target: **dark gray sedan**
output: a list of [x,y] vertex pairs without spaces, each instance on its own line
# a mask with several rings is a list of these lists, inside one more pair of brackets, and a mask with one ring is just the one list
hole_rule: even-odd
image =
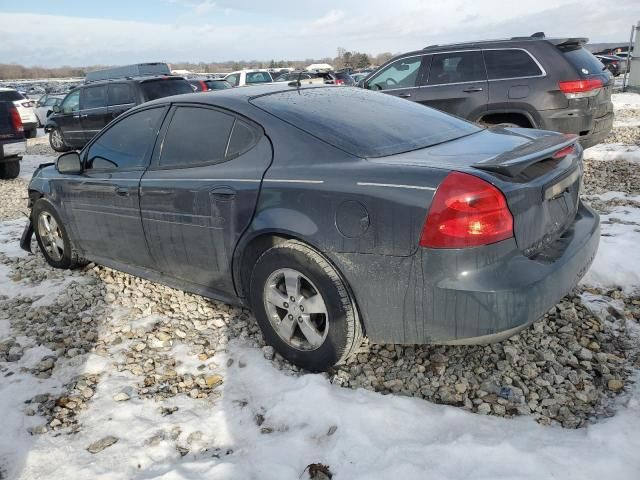
[[579,200],[583,152],[575,137],[526,128],[486,129],[415,103],[362,89],[331,87],[301,88],[282,84],[163,98],[132,109],[106,126],[80,153],[68,152],[35,172],[29,186],[31,216],[21,243],[28,250],[33,229],[45,258],[54,267],[71,268],[86,259],[208,297],[251,307],[268,343],[289,360],[309,370],[322,370],[342,361],[357,348],[365,334],[372,342],[461,344],[500,341],[530,324],[562,298],[583,277],[596,252],[599,239],[599,217]]

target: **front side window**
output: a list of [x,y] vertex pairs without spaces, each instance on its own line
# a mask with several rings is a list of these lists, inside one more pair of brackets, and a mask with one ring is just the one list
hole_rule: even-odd
[[397,61],[388,66],[377,75],[367,82],[367,88],[374,90],[383,90],[415,87],[418,81],[418,77],[423,58],[422,56],[417,56],[397,60]]
[[466,52],[456,52],[437,54],[433,57],[428,78],[428,84],[433,85],[468,82],[487,80],[481,51],[468,51]]
[[82,105],[81,107],[84,111],[84,109],[88,109],[104,107],[107,105],[107,90],[106,86],[97,86],[83,89],[81,100]]
[[160,165],[167,166],[185,167],[209,163],[219,163],[225,161],[225,153],[231,131],[234,121],[234,117],[216,110],[194,107],[178,107],[175,111],[163,142],[160,160]]
[[268,83],[273,81],[269,73],[265,72],[250,72],[246,74],[246,83],[249,84],[264,83]]
[[148,154],[153,146],[165,108],[152,108],[129,115],[119,121],[99,136],[95,142],[91,145],[87,153],[85,163],[85,170],[97,169],[118,170],[144,169],[147,165]]
[[509,49],[503,50],[486,50],[483,52],[486,66],[488,79],[501,79],[525,77],[536,76],[542,75],[542,72],[531,56],[523,50]]
[[62,112],[66,114],[74,112],[79,110],[80,102],[80,89],[69,94],[64,100],[62,104]]

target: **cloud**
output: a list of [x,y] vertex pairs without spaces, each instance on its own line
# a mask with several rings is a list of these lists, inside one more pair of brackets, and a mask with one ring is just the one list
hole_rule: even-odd
[[345,12],[341,10],[336,9],[332,9],[326,14],[319,18],[313,22],[315,25],[322,26],[330,25],[334,24],[338,22],[345,17]]
[[207,13],[216,8],[216,2],[215,2],[211,0],[205,0],[203,1],[198,3],[194,5],[194,12],[198,15],[202,15]]
[[[179,16],[170,23],[152,23],[153,17],[146,21],[129,21],[22,13],[0,13],[0,61],[43,66],[107,64],[111,65],[145,61],[200,61],[292,59],[319,58],[335,55],[337,46],[368,53],[401,52],[421,48],[429,44],[530,34],[536,31],[544,31],[549,35],[588,36],[593,42],[627,40],[631,19],[640,18],[640,4],[635,0],[617,0],[616,9],[607,8],[598,0],[522,0],[507,9],[501,0],[429,2],[418,0],[396,0],[391,10],[387,0],[368,0],[364,9],[360,2],[299,2],[293,7],[283,0],[258,1],[254,0],[179,0],[189,2],[190,7],[219,14]],[[34,26],[25,37],[25,24]],[[224,15],[227,8],[233,8],[233,15]]]

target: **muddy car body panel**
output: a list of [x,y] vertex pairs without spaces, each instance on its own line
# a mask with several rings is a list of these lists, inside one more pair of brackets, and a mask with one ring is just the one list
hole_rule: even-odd
[[[423,106],[360,89],[332,87],[301,88],[274,85],[160,99],[128,112],[112,123],[80,153],[86,169],[77,175],[62,175],[52,166],[36,171],[30,185],[32,200],[41,194],[51,201],[69,226],[72,240],[82,256],[121,270],[227,302],[246,304],[252,268],[266,246],[294,238],[314,248],[337,269],[357,307],[367,336],[374,342],[419,343],[486,342],[512,334],[541,316],[580,280],[595,255],[599,237],[599,218],[579,201],[582,150],[573,138],[550,132],[503,128],[486,130]],[[452,172],[469,176],[502,193],[513,218],[513,233],[499,242],[464,248],[426,248],[421,242],[426,220],[438,191]],[[218,131],[231,124],[228,145],[232,144],[236,125],[246,129],[242,137],[248,146],[219,162],[178,165],[170,163],[172,135],[179,133],[187,153],[190,136],[173,126],[187,110],[194,115],[218,115]],[[100,172],[87,168],[93,145],[130,116],[149,110],[158,111],[139,168]],[[424,132],[421,124],[410,122],[395,131],[384,123],[398,124],[414,115],[429,115],[438,132]],[[360,110],[333,120],[331,108],[353,102]],[[377,124],[375,114],[390,109]]]

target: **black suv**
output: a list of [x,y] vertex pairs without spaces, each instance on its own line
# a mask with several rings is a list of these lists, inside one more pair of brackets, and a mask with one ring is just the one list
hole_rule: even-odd
[[52,148],[59,152],[82,148],[97,133],[112,120],[122,113],[139,104],[162,97],[194,92],[191,86],[185,78],[169,75],[119,78],[96,81],[84,84],[70,91],[59,106],[54,106],[54,113],[48,117],[44,130],[49,133],[49,140]]
[[587,42],[587,38],[545,38],[543,33],[528,37],[516,37],[509,39],[433,46],[394,57],[360,82],[358,86],[380,91],[427,105],[472,121],[484,124],[538,128],[580,135],[581,145],[588,147],[601,142],[610,132],[613,122],[613,106],[611,100],[613,81],[608,71],[583,45]]

